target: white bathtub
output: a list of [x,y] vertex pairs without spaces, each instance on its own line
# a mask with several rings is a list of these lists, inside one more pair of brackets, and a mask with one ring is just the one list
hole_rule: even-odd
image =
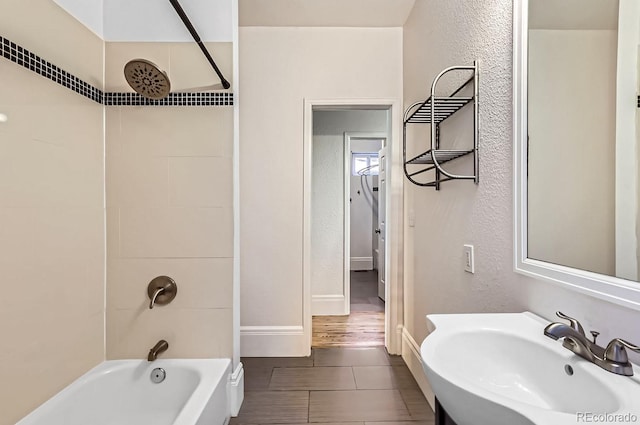
[[[229,359],[210,359],[206,360],[190,359],[159,359],[153,362],[142,360],[129,360],[107,361],[92,369],[20,421],[15,425],[226,425],[230,417],[228,377],[231,372],[231,364]],[[163,368],[167,375],[162,383],[153,383],[150,378],[153,368]]]

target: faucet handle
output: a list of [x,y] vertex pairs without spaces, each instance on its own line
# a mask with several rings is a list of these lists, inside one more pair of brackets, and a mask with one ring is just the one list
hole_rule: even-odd
[[585,332],[582,326],[579,321],[571,317],[570,317],[559,311],[557,311],[556,314],[559,318],[569,321],[571,327],[578,332],[583,336],[585,336]]
[[618,363],[628,363],[628,357],[625,348],[627,348],[635,352],[640,352],[640,347],[637,346],[629,342],[619,338],[614,338],[607,346],[605,352],[604,359]]

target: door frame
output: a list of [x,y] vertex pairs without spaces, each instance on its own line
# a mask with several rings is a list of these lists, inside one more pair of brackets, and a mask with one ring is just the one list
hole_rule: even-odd
[[346,315],[350,315],[350,269],[351,265],[350,256],[350,250],[351,240],[350,236],[351,220],[351,204],[350,200],[351,184],[351,139],[379,139],[384,140],[383,148],[389,143],[389,137],[387,133],[377,132],[344,132],[344,186],[343,209],[344,215],[343,219],[344,227],[344,243],[343,250],[344,254],[343,271],[344,310]]
[[390,354],[401,354],[403,319],[403,220],[404,214],[403,195],[404,181],[402,171],[401,123],[402,117],[401,99],[313,99],[305,98],[303,120],[303,245],[302,249],[303,271],[303,330],[307,355],[311,354],[312,334],[311,285],[311,217],[313,110],[385,109],[390,111],[389,121],[391,129],[387,143],[389,157],[387,163],[389,167],[386,208],[387,218],[386,259],[386,281],[389,289],[387,302],[385,304],[385,347]]

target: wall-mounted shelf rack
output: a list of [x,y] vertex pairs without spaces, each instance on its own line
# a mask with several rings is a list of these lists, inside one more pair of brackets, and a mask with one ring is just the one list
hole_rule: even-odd
[[[408,180],[419,186],[432,187],[439,191],[441,182],[456,179],[473,180],[477,185],[479,181],[478,134],[478,63],[474,62],[473,66],[455,66],[447,68],[437,75],[431,86],[430,96],[427,100],[414,103],[405,111],[403,129],[403,155],[404,171]],[[440,124],[470,103],[473,105],[473,147],[466,149],[442,149],[440,145]],[[406,158],[407,128],[411,124],[429,124],[431,127],[429,149],[410,159]],[[437,85],[441,77],[450,72],[460,72],[467,73],[471,72],[471,76],[449,96],[435,96]],[[445,170],[441,165],[468,155],[473,156],[473,174],[469,175],[454,174]],[[432,179],[425,181],[416,177],[429,171],[434,171]],[[472,91],[472,95],[464,95],[460,93]]]

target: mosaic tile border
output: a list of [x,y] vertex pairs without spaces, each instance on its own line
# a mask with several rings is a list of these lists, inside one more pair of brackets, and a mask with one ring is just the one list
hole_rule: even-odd
[[0,55],[9,60],[48,79],[98,103],[102,103],[103,97],[103,92],[97,88],[38,56],[19,45],[3,37],[0,37]]
[[206,92],[184,93],[170,93],[168,97],[160,100],[155,100],[146,98],[136,93],[115,93],[109,92],[104,94],[104,104],[107,106],[119,106],[123,105],[134,106],[233,106],[233,94],[226,92]]
[[0,36],[0,56],[5,58],[56,83],[100,104],[107,106],[233,106],[234,98],[233,93],[224,92],[171,93],[167,98],[160,100],[153,100],[145,98],[135,93],[123,93],[105,92],[86,82],[68,72],[45,60],[19,45],[5,38]]

